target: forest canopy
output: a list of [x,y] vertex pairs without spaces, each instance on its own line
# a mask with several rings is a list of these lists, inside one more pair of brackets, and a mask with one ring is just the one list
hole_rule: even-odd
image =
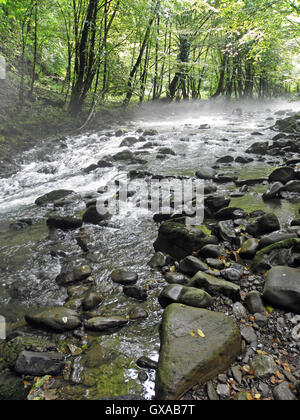
[[199,99],[222,96],[229,98],[275,97],[287,94],[299,95],[300,1],[294,0],[78,0],[0,0],[0,53],[5,57],[10,72],[18,83],[20,104],[47,96],[62,106],[67,105],[69,110],[76,115],[85,104],[92,107],[96,104],[112,101],[128,104],[132,101],[165,100]]

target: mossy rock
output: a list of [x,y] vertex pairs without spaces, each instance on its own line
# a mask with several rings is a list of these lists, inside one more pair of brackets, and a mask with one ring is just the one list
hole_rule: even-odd
[[204,246],[208,244],[218,244],[218,241],[216,237],[207,235],[208,231],[207,230],[203,231],[203,226],[189,227],[183,224],[172,221],[167,221],[160,226],[158,237],[154,245],[156,252],[160,251],[164,253],[169,254],[176,259],[181,260],[199,250]]
[[19,336],[8,342],[3,343],[0,347],[0,357],[2,358],[5,365],[13,368],[18,357],[23,351],[46,352],[53,351],[57,351],[56,345],[44,339],[31,337],[27,337]]
[[5,371],[0,374],[0,401],[21,401],[26,399],[27,392],[26,392],[22,378],[9,371]]
[[196,384],[204,384],[229,367],[240,353],[241,349],[241,336],[240,331],[233,319],[223,314],[202,309],[194,308],[179,304],[171,304],[165,311],[161,327],[161,346],[156,383],[156,399],[163,400],[177,400]]

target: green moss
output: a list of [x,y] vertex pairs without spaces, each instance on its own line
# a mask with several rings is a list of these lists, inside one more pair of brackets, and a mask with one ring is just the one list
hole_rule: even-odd
[[95,369],[87,369],[84,373],[84,384],[91,387],[88,397],[92,399],[113,397],[128,394],[142,394],[142,385],[138,383],[135,379],[131,378],[129,373],[131,368],[132,368],[130,360],[120,357],[112,363],[108,362]]

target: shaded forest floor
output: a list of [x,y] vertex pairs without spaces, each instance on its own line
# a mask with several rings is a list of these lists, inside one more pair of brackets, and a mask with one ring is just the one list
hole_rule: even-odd
[[122,122],[130,117],[130,110],[117,105],[99,106],[88,125],[85,124],[89,116],[89,110],[85,109],[77,117],[72,117],[69,113],[66,105],[62,105],[63,101],[63,96],[56,95],[54,100],[48,92],[48,97],[44,94],[40,97],[35,97],[33,101],[26,100],[24,105],[21,109],[18,103],[18,86],[9,78],[5,80],[0,80],[0,176],[8,176],[15,171],[14,160],[18,154],[28,150],[44,139],[58,138],[80,132],[80,128],[85,125],[84,129],[98,129],[109,128],[111,123],[118,121]]

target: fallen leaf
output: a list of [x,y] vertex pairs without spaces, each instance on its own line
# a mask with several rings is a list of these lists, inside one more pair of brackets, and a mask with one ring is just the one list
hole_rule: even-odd
[[206,337],[202,330],[198,329],[197,332],[197,333],[201,338],[205,338]]

